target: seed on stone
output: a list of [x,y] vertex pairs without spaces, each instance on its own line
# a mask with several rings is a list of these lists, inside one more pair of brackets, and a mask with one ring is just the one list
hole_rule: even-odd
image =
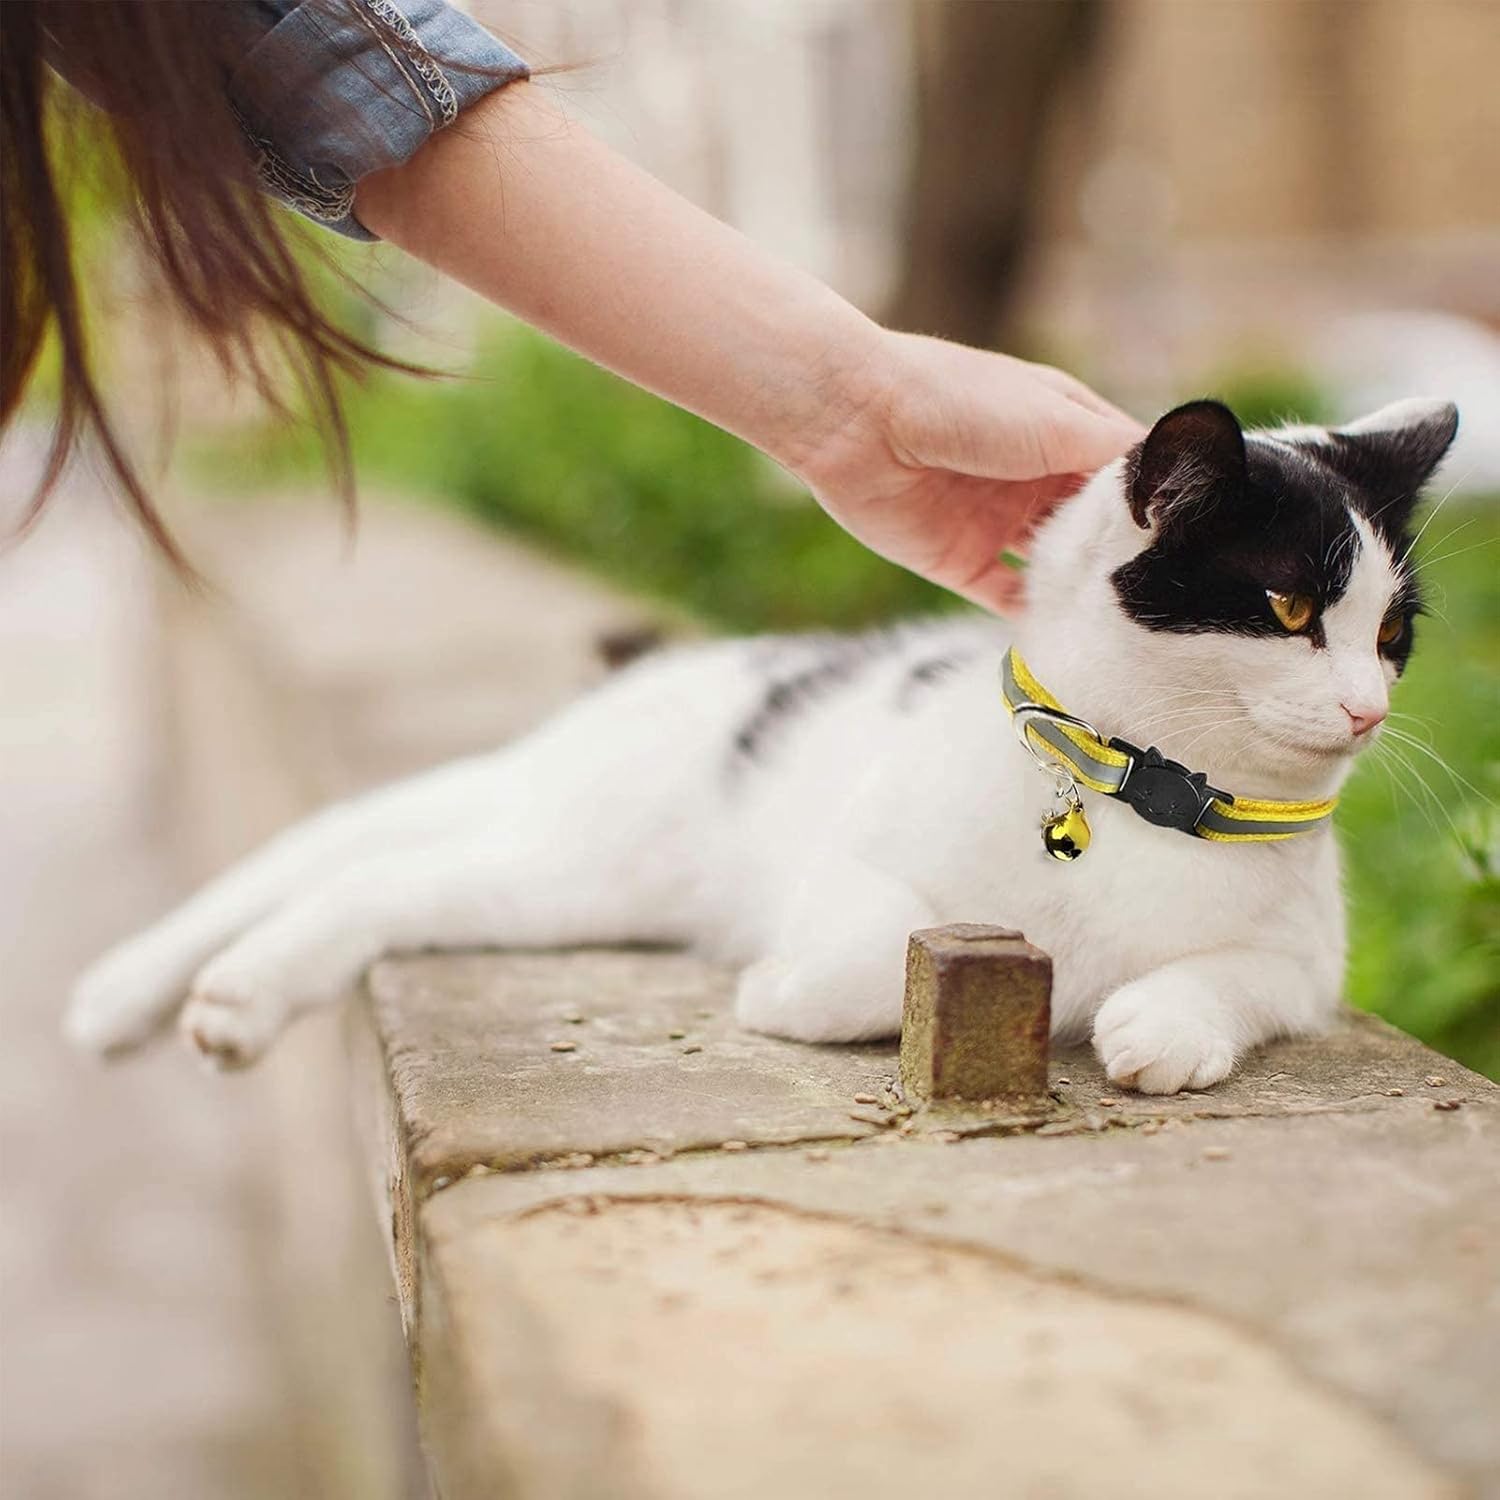
[[1064,1077],[1059,1077],[1056,1081],[1056,1086],[1066,1087],[1071,1086],[1071,1079]]
[[857,1104],[866,1105],[874,1105],[879,1103],[879,1099],[876,1095],[869,1093],[856,1093],[853,1097],[853,1102]]
[[1460,1109],[1463,1101],[1458,1099],[1444,1099],[1433,1101],[1433,1108],[1438,1111],[1449,1112]]
[[1161,1126],[1159,1122],[1153,1121],[1148,1121],[1139,1128],[1143,1135],[1153,1135],[1160,1132]]
[[682,1040],[686,1035],[685,1030],[679,1029],[674,1029],[668,1032],[669,1039],[676,1040]]
[[1434,1075],[1429,1075],[1424,1079],[1424,1083],[1430,1087],[1441,1087],[1445,1085],[1445,1079],[1440,1076]]
[[958,1142],[961,1138],[959,1132],[948,1130],[939,1130],[931,1133],[930,1139],[938,1143],[949,1144]]
[[583,1014],[576,1012],[570,1012],[563,1017],[567,1024],[574,1025],[579,1025],[584,1023],[586,1018]]
[[1117,1107],[1121,1104],[1121,1100],[1111,1096],[1104,1096],[1097,1100],[1098,1106],[1108,1108]]
[[449,1185],[452,1179],[447,1176],[440,1176],[435,1178],[432,1185],[434,1190],[439,1190]]
[[847,1111],[847,1116],[850,1120],[860,1123],[880,1127],[884,1127],[888,1122],[884,1116],[860,1110]]
[[690,1055],[702,1052],[703,1048],[700,1044],[689,1044],[682,1047],[680,1050],[683,1055]]
[[721,1150],[728,1152],[742,1152],[749,1149],[747,1142],[736,1139],[725,1141],[721,1144]]
[[1405,1092],[1402,1088],[1390,1088],[1385,1091],[1387,1097],[1403,1097]]
[[560,1041],[555,1041],[550,1044],[550,1050],[556,1053],[569,1053],[577,1050],[577,1044],[571,1041]]
[[706,1009],[700,1009],[695,1013],[699,1019],[712,1019],[716,1013],[712,1010]]
[[825,1148],[814,1148],[807,1150],[804,1154],[806,1160],[810,1162],[823,1162],[829,1160],[832,1152]]
[[1229,1159],[1231,1155],[1229,1148],[1221,1146],[1211,1146],[1204,1148],[1202,1155],[1205,1160],[1216,1161]]

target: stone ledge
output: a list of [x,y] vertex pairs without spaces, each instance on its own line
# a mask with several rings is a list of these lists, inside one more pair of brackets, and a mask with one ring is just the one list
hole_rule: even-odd
[[[387,962],[373,970],[362,1021],[371,1077],[383,1099],[398,1271],[433,1460],[452,1497],[494,1493],[480,1476],[511,1473],[513,1493],[529,1496],[735,1496],[749,1494],[893,1496],[929,1484],[956,1496],[990,1494],[997,1471],[1065,1496],[1100,1493],[1094,1458],[1142,1465],[1127,1493],[1221,1493],[1224,1474],[1248,1452],[1262,1468],[1238,1493],[1447,1495],[1500,1484],[1500,1441],[1475,1394],[1495,1387],[1500,1305],[1500,1089],[1372,1018],[1347,1014],[1332,1036],[1269,1047],[1217,1090],[1156,1100],[1112,1091],[1086,1049],[1053,1056],[1049,1104],[1024,1116],[1005,1106],[908,1113],[895,1093],[896,1047],[811,1048],[741,1033],[732,1025],[729,975],[680,953],[604,952],[432,956]],[[1101,1433],[1095,1448],[1069,1457],[966,1409],[931,1328],[963,1329],[965,1309],[992,1324],[1002,1359],[971,1350],[981,1390],[1077,1377],[1094,1397],[1030,1407],[1035,1432],[1058,1434],[1059,1412]],[[1055,1309],[1099,1330],[1093,1354],[1071,1347],[1062,1365],[1005,1342],[1011,1322],[1064,1285],[1084,1299]],[[1160,1441],[1146,1442],[1116,1384],[1089,1384],[1095,1355],[1150,1393]],[[854,1320],[823,1311],[845,1303],[890,1324],[891,1354],[872,1383]],[[1202,1365],[1191,1425],[1173,1417],[1174,1357]],[[751,1425],[778,1411],[782,1436],[753,1461],[725,1408]],[[856,1430],[841,1392],[902,1409]],[[727,1227],[736,1211],[770,1259],[736,1249]],[[920,1432],[946,1431],[943,1461],[918,1462]],[[1236,1429],[1235,1402],[1287,1393]],[[688,1353],[719,1340],[727,1364],[693,1366]],[[932,1271],[928,1291],[907,1285],[907,1263]],[[637,1351],[628,1382],[612,1374],[623,1349]],[[665,1271],[647,1253],[656,1242],[674,1247]],[[800,1488],[782,1460],[801,1454]],[[820,1452],[807,1413],[827,1428]],[[868,1268],[856,1248],[874,1235]],[[734,1475],[713,1454],[736,1453]]]
[[[910,1117],[896,1084],[897,1044],[813,1048],[741,1031],[732,1020],[733,974],[683,953],[593,949],[567,953],[475,953],[381,962],[368,977],[371,1011],[385,1057],[413,1191],[420,1198],[472,1171],[589,1165],[606,1158],[663,1156],[723,1148],[725,1141],[752,1148],[862,1139],[902,1127]],[[1018,1114],[1013,1106],[937,1105],[918,1116],[915,1128],[979,1135],[1034,1128],[1050,1135],[1204,1118],[1430,1108],[1439,1100],[1486,1098],[1495,1086],[1375,1018],[1347,1011],[1331,1036],[1283,1042],[1256,1053],[1223,1086],[1161,1098],[1120,1091],[1109,1084],[1090,1048],[1055,1053],[1049,1066],[1051,1102],[1044,1110]]]

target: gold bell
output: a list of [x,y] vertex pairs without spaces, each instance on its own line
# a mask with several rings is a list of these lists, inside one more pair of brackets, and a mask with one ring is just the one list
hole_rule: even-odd
[[1087,850],[1091,841],[1091,830],[1080,802],[1072,800],[1065,808],[1046,817],[1042,825],[1043,840],[1046,850],[1052,857],[1061,861],[1074,861]]

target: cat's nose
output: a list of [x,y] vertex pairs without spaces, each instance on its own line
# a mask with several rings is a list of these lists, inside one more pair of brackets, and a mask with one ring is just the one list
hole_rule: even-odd
[[1382,722],[1387,715],[1388,710],[1385,705],[1371,704],[1342,705],[1350,723],[1352,733],[1356,736],[1363,736]]

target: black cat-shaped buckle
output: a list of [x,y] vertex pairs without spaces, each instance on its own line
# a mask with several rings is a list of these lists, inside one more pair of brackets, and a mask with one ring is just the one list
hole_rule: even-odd
[[1143,750],[1120,738],[1112,737],[1107,744],[1129,757],[1129,766],[1114,794],[1132,807],[1137,814],[1152,824],[1188,833],[1196,832],[1206,812],[1215,799],[1232,806],[1233,796],[1208,785],[1205,773],[1193,771],[1164,755],[1153,746]]

